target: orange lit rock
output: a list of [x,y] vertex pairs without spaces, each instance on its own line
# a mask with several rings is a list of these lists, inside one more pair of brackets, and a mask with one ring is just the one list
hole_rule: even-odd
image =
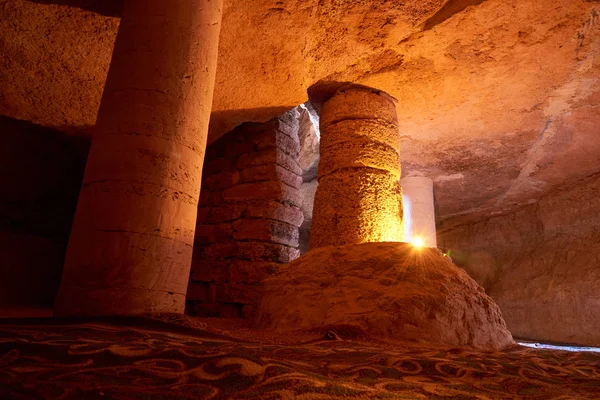
[[284,222],[298,228],[303,223],[303,215],[299,208],[275,201],[270,201],[267,200],[254,203],[249,203],[246,214],[249,217],[260,217]]
[[247,241],[237,243],[237,254],[240,259],[254,261],[270,261],[281,264],[288,263],[298,258],[300,254],[298,249],[290,246],[275,243],[271,243]]
[[223,193],[224,200],[229,201],[241,201],[267,199],[279,199],[291,205],[298,206],[301,204],[301,199],[299,190],[295,188],[291,187],[280,181],[263,181],[265,182],[260,182],[241,184],[226,190]]
[[264,165],[260,166],[250,167],[243,170],[242,175],[243,182],[272,181],[280,181],[294,188],[299,189],[302,183],[302,178],[301,176],[278,165],[276,165],[274,169],[271,165]]
[[297,135],[293,138],[286,134],[280,131],[275,131],[275,134],[267,136],[265,135],[260,135],[258,140],[254,141],[257,150],[262,150],[271,148],[275,148],[284,153],[292,157],[298,157],[300,149],[300,143]]
[[284,267],[275,276],[264,281],[265,294],[258,310],[257,322],[259,326],[276,330],[282,333],[298,330],[328,330],[336,327],[353,328],[368,337],[396,341],[415,341],[491,350],[500,349],[514,343],[498,307],[468,275],[435,249],[414,250],[408,243],[366,243],[316,249]]
[[298,247],[298,227],[288,224],[284,222],[266,219],[257,219],[247,218],[233,223],[233,238],[236,240],[255,240],[283,244],[294,247]]
[[[419,172],[434,179],[437,199],[436,212],[441,219],[470,210],[498,211],[561,185],[564,181],[588,176],[600,148],[595,136],[598,114],[597,102],[600,85],[598,2],[585,0],[487,1],[440,0],[368,1],[317,0],[276,2],[262,0],[225,1],[209,143],[245,121],[266,121],[307,100],[307,89],[321,81],[354,82],[378,88],[398,99],[399,126],[403,136],[402,160],[405,173]],[[119,0],[92,1],[88,0],[4,1],[0,14],[1,89],[0,114],[66,130],[76,130],[94,125],[119,23]],[[537,145],[541,134],[550,121],[549,140]]]
[[299,130],[298,134],[300,143],[300,149],[299,164],[303,171],[303,177],[307,180],[312,180],[313,175],[316,171],[319,158],[320,133],[319,128],[319,116],[313,105],[309,102],[299,107]]
[[297,160],[281,151],[274,148],[272,149],[267,149],[255,154],[243,154],[237,161],[236,165],[239,169],[255,166],[276,164],[290,171],[299,175],[302,175],[302,170],[299,165]]
[[[203,178],[203,184],[190,283],[192,293],[187,299],[189,312],[206,316],[241,316],[250,317],[254,312],[260,296],[260,283],[262,279],[272,273],[273,267],[296,259],[298,255],[299,227],[305,218],[299,207],[301,200],[299,189],[302,183],[301,170],[298,165],[299,147],[297,113],[293,110],[265,124],[250,123],[241,125],[207,148],[207,166]],[[231,185],[233,176],[240,176],[239,182]],[[224,186],[218,182],[225,182],[228,187],[221,190]],[[212,187],[214,191],[206,191],[206,186]]]
[[166,3],[161,0],[127,0],[98,117],[96,134],[91,147],[68,250],[60,289],[55,304],[55,312],[59,315],[125,315],[165,312],[183,313],[191,261],[201,177],[214,86],[221,15],[221,1],[191,0],[177,0]]
[[352,87],[338,92],[323,105],[320,122],[321,130],[321,140],[320,161],[318,169],[319,184],[315,197],[312,229],[310,237],[310,248],[353,243],[401,241],[403,237],[401,189],[399,183],[401,169],[399,155],[400,139],[397,124],[395,103],[391,97],[372,88]]

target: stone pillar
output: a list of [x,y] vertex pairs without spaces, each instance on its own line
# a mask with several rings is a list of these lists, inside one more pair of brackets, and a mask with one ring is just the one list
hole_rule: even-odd
[[60,315],[132,315],[144,313],[183,312],[190,269],[205,147],[215,78],[222,6],[222,0],[126,0],[123,14],[104,91],[67,253],[61,285],[55,304],[55,314]]
[[404,217],[405,239],[407,242],[411,242],[418,238],[422,241],[423,246],[428,247],[437,247],[435,215],[433,189],[433,182],[430,178],[424,177],[408,177],[401,180],[404,209]]
[[204,171],[191,275],[187,294],[188,310],[193,314],[201,316],[241,317],[252,318],[260,298],[262,281],[276,272],[282,264],[289,263],[299,256],[299,227],[303,221],[303,214],[300,209],[301,201],[302,170],[298,163],[300,144],[298,137],[298,121],[294,110],[265,123],[245,123],[233,130],[208,147]]
[[310,242],[310,249],[330,245],[340,245],[370,242],[399,242],[403,240],[402,208],[401,190],[399,183],[401,171],[399,155],[400,142],[395,103],[390,96],[377,90],[361,87],[352,87],[338,92],[322,106],[320,124],[321,136],[320,151],[321,155],[318,171],[319,185],[316,193]]

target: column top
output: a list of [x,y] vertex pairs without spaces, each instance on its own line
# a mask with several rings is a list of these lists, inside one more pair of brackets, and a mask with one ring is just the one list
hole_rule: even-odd
[[321,105],[328,101],[332,98],[341,93],[355,91],[360,91],[369,92],[386,98],[390,101],[394,103],[394,105],[398,104],[398,100],[382,90],[375,88],[350,82],[324,82],[320,81],[311,86],[308,90],[309,98],[314,104]]
[[433,186],[433,181],[431,178],[423,176],[413,176],[411,177],[407,177],[401,178],[400,182],[402,187],[423,187],[432,188]]

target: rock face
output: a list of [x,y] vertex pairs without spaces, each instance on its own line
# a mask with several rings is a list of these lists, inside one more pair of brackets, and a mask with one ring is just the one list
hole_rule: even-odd
[[[398,112],[402,142],[404,176],[423,174],[435,180],[438,217],[443,218],[467,211],[480,211],[486,215],[496,210],[522,203],[568,180],[598,171],[600,148],[596,127],[600,112],[600,7],[596,0],[407,0],[403,1],[329,0],[255,0],[241,1],[225,0],[225,4],[209,142],[245,121],[266,121],[306,101],[308,88],[321,81],[354,82],[381,89],[398,99]],[[119,22],[121,0],[18,0],[0,2],[0,71],[0,114],[62,129],[94,125]]]
[[301,148],[300,146],[299,164],[303,171],[303,178],[306,183],[316,178],[320,154],[319,145],[320,141],[319,120],[319,116],[311,103],[307,102],[297,108],[299,114],[298,118],[299,128],[298,134]]
[[368,243],[364,244],[322,248],[311,251],[290,264],[275,276],[264,281],[265,293],[259,311],[257,322],[260,326],[275,329],[283,332],[297,330],[326,329],[342,326],[346,329],[353,328],[371,337],[392,340],[420,341],[485,349],[498,349],[510,345],[513,341],[498,307],[468,275],[435,249],[414,250],[412,246],[402,243]]
[[300,191],[302,198],[302,202],[301,209],[305,219],[299,229],[299,249],[302,255],[309,250],[310,233],[312,225],[312,219],[315,195],[318,185],[317,172],[320,156],[320,151],[319,147],[320,143],[319,117],[317,111],[310,101],[298,107],[299,115],[299,129],[298,133],[300,144],[299,164],[302,169],[303,182]]
[[[308,100],[307,91],[322,82],[353,82],[381,89],[397,99],[404,176],[429,176],[434,180],[437,216],[444,224],[443,238],[461,263],[499,301],[516,336],[598,345],[597,255],[599,230],[597,194],[581,186],[536,203],[544,194],[600,171],[600,3],[590,0],[408,0],[403,2],[354,0],[249,0],[244,2],[225,0],[225,6],[209,138],[212,142],[244,121],[266,121]],[[0,2],[0,114],[65,131],[86,132],[95,122],[120,21],[122,0],[17,0]],[[22,152],[6,141],[1,149],[11,154],[0,168],[9,182],[33,182],[30,188],[43,194],[53,180],[26,177],[21,166],[26,154],[42,175],[55,178],[73,174],[51,171],[66,160],[39,138],[38,152]],[[44,212],[20,211],[26,192],[17,183],[15,192],[2,197],[10,207],[0,223],[19,233],[43,222],[29,223],[41,215],[64,215],[51,206]],[[252,187],[244,186],[226,194],[233,201],[252,193]],[[257,187],[261,192],[290,195],[279,187],[268,184]],[[2,129],[3,139],[22,140],[21,134]],[[5,249],[30,248],[5,239]],[[269,159],[286,164],[272,153],[263,154],[259,163]],[[34,198],[58,200],[61,196],[43,195]],[[66,230],[61,229],[61,250],[66,240]],[[28,262],[35,272],[41,265],[34,261]],[[302,190],[304,204],[311,192]],[[58,207],[71,203],[55,200]],[[61,262],[52,262],[56,272]]]
[[299,249],[302,255],[309,251],[310,235],[312,227],[312,218],[316,191],[318,187],[318,179],[316,178],[308,182],[303,182],[300,191],[302,198],[302,204],[301,209],[305,218],[299,229]]
[[460,225],[461,219],[447,221],[457,226],[439,231],[440,246],[449,249],[453,260],[481,284],[500,307],[510,330],[517,337],[542,341],[571,343],[592,346],[600,346],[600,266],[599,262],[600,246],[600,197],[600,175],[596,175],[569,188],[553,192],[535,203],[525,207],[516,212],[498,216],[474,223]]

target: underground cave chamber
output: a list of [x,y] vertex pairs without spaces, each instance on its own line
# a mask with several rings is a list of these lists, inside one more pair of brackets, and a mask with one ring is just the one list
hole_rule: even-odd
[[0,7],[1,57],[5,73],[0,76],[0,129],[6,142],[0,149],[0,334],[0,394],[8,398],[74,396],[208,398],[321,396],[340,397],[479,395],[484,398],[562,395],[567,398],[593,398],[598,388],[600,365],[597,355],[520,347],[517,341],[600,347],[598,328],[599,156],[600,38],[597,3],[585,1],[466,2],[458,0],[398,4],[324,1],[303,3],[255,1],[247,4],[204,0],[84,2],[23,0]]

